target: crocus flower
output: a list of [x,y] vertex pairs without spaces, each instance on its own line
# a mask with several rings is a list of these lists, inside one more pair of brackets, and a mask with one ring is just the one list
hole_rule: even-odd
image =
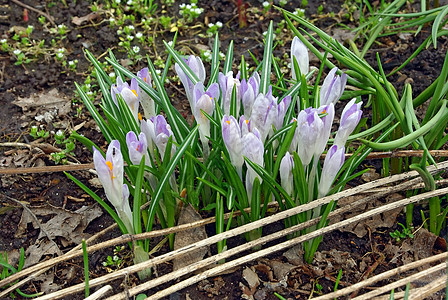
[[[145,117],[148,118],[155,116],[155,105],[154,101],[145,91],[141,90],[139,94],[140,98],[140,101],[144,111]],[[143,80],[147,85],[151,87],[152,85],[148,67],[146,67],[137,72],[137,77]]]
[[325,149],[327,143],[330,136],[333,121],[334,117],[334,106],[332,102],[328,105],[322,106],[317,109],[317,113],[321,116],[322,114],[321,119],[323,123],[323,127],[320,136],[316,142],[315,152],[314,156],[315,154],[316,160],[322,154]]
[[141,132],[137,138],[136,134],[132,131],[129,131],[126,136],[126,141],[129,153],[129,156],[132,163],[136,165],[140,164],[140,162],[142,158],[145,154],[147,150],[147,141],[145,133]]
[[[118,140],[112,140],[108,148],[106,154],[106,158],[93,146],[93,161],[100,181],[103,186],[104,190],[109,201],[115,208],[119,216],[123,221],[125,223],[130,210],[128,210],[129,204],[128,202],[126,208],[126,201],[123,200],[123,157],[120,148],[120,144]],[[132,232],[132,228],[127,225],[128,231]]]
[[[170,126],[162,115],[157,115],[156,117],[152,117],[148,122],[147,120],[149,129],[152,126],[149,123],[151,121],[154,131],[149,130],[149,134],[151,134],[151,138],[157,147],[161,157],[163,159],[166,149],[167,144],[170,137],[172,136],[174,142],[174,136]],[[171,155],[173,155],[175,150],[173,144],[171,151]]]
[[277,131],[283,127],[284,119],[285,116],[291,102],[291,96],[285,96],[287,97],[283,98],[277,106],[277,115],[275,119],[274,120],[274,125]]
[[208,156],[208,151],[209,149],[207,144],[208,142],[207,137],[211,136],[210,135],[210,121],[203,112],[207,113],[208,115],[212,115],[215,106],[215,102],[219,95],[219,87],[217,83],[213,83],[205,92],[203,82],[198,82],[194,88],[194,92],[193,99],[194,103],[193,110],[193,114],[196,120],[199,125],[200,138],[203,145],[205,155]]
[[363,102],[355,103],[356,99],[354,98],[346,105],[342,113],[339,129],[338,130],[334,142],[334,144],[340,147],[344,146],[349,136],[357,126],[361,118],[362,114],[361,106]]
[[221,91],[222,99],[222,107],[225,115],[229,115],[230,111],[231,99],[234,86],[236,90],[237,112],[239,112],[241,98],[240,87],[240,82],[239,78],[240,74],[239,71],[235,79],[233,76],[233,72],[229,71],[225,76],[222,72],[219,73],[218,80]]
[[[263,157],[264,153],[264,146],[259,133],[255,127],[251,132],[249,132],[242,137],[242,143],[243,147],[242,152],[245,157],[251,161],[263,167],[264,165],[264,161]],[[262,178],[248,165],[246,176],[246,188],[249,200],[250,201],[252,195],[253,183],[256,177],[259,179],[261,184]]]
[[242,79],[241,83],[240,88],[241,99],[244,111],[244,116],[248,119],[250,118],[253,104],[259,92],[260,78],[257,72],[256,72],[249,78],[247,82],[246,79]]
[[347,80],[347,75],[343,72],[341,76],[335,74],[339,70],[335,66],[328,74],[325,79],[320,90],[320,105],[327,105],[331,103],[335,104],[339,99],[342,95],[343,91],[344,91]]
[[117,87],[112,83],[111,90],[111,94],[114,101],[117,105],[117,99],[115,95],[120,94],[129,107],[135,119],[138,120],[139,96],[139,87],[136,79],[132,78],[130,87],[126,82],[122,81],[120,77],[118,77],[117,82]]
[[294,163],[293,158],[288,151],[286,153],[282,159],[280,165],[280,173],[281,185],[283,188],[288,194],[288,195],[292,195],[293,187],[293,176],[292,171],[294,167]]
[[324,125],[315,108],[308,108],[299,112],[297,120],[297,127],[296,129],[298,133],[298,154],[302,162],[303,166],[307,166],[310,163],[313,156],[316,151],[316,145],[321,137],[322,131]]
[[338,147],[337,145],[333,145],[328,151],[325,159],[318,188],[318,196],[319,198],[327,195],[334,180],[336,176],[343,164],[345,160],[345,147]]
[[117,212],[120,218],[123,222],[128,231],[128,233],[133,234],[134,232],[132,220],[133,220],[132,213],[129,203],[129,197],[130,193],[127,184],[123,184],[122,189],[122,206],[123,210],[121,212]]
[[257,97],[255,101],[252,109],[251,120],[253,122],[253,126],[257,128],[261,135],[261,139],[263,143],[266,139],[269,133],[272,128],[272,125],[277,116],[277,105],[276,100],[272,96],[268,98],[268,95],[264,95],[260,93]]
[[242,147],[243,147],[241,139],[241,130],[239,125],[236,119],[232,116],[224,115],[221,123],[223,140],[227,150],[230,156],[231,163],[236,169],[241,178],[242,167],[244,160],[242,153]]
[[154,129],[154,125],[152,121],[143,119],[141,122],[141,130],[145,135],[147,143],[147,147],[149,151],[152,158],[154,158],[155,144],[153,140],[154,135],[155,137]]
[[292,76],[294,80],[297,80],[297,76],[295,72],[294,64],[293,60],[295,56],[295,58],[297,62],[300,69],[301,74],[306,75],[309,71],[309,59],[308,50],[307,48],[299,38],[295,36],[293,39],[291,46],[291,62]]
[[[200,82],[204,83],[206,75],[204,66],[201,59],[198,56],[190,55],[188,59],[185,60],[185,62],[190,68],[194,74],[196,74]],[[189,101],[191,107],[193,107],[193,94],[194,86],[192,82],[184,72],[180,66],[176,62],[175,69],[186,91],[187,97]]]
[[250,119],[246,119],[244,115],[242,116],[241,116],[239,120],[239,124],[241,131],[241,136],[243,136],[249,132],[251,132],[254,127],[253,128],[252,123]]

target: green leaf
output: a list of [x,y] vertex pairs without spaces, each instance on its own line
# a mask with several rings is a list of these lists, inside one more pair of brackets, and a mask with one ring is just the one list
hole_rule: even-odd
[[271,68],[271,61],[273,45],[273,23],[271,20],[269,26],[265,39],[265,45],[263,57],[261,77],[260,78],[260,85],[259,89],[260,93],[266,95],[268,91],[268,88],[270,84]]

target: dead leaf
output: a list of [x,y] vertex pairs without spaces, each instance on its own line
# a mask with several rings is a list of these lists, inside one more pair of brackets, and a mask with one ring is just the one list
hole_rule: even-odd
[[71,100],[62,97],[56,89],[53,89],[47,92],[35,93],[28,97],[24,98],[19,97],[18,99],[12,102],[14,104],[22,108],[23,112],[33,116],[37,115],[36,117],[39,121],[44,120],[49,123],[57,116],[67,115],[71,109]]
[[297,265],[295,266],[300,266],[304,264],[303,260],[304,252],[301,246],[295,246],[283,253],[283,256],[292,264]]
[[[102,215],[102,209],[97,205],[89,207],[85,206],[74,212],[69,211],[61,208],[46,206],[30,208],[30,209],[38,219],[51,217],[48,221],[44,222],[41,221],[40,227],[47,232],[51,239],[59,238],[63,246],[65,247],[69,245],[81,243],[82,239],[89,236],[83,232],[85,229],[92,220]],[[28,223],[31,223],[34,228],[40,228],[33,217],[24,209],[15,237],[22,237],[26,235]],[[39,235],[38,240],[47,235],[41,230]]]
[[[204,227],[198,227],[176,233],[174,245],[174,251],[188,245],[190,245],[207,238],[207,235]],[[173,260],[173,269],[174,271],[194,263],[200,261],[208,251],[208,247],[204,247],[195,251],[188,253],[177,258]],[[191,223],[202,219],[201,217],[191,205],[185,205],[182,209],[178,221],[178,225]]]
[[94,12],[89,13],[89,14],[82,17],[78,17],[78,16],[73,17],[72,22],[74,24],[78,26],[79,26],[84,22],[88,22],[93,20],[99,17],[100,16],[99,14],[95,12]]
[[297,267],[293,265],[288,263],[284,263],[280,261],[274,260],[269,260],[268,263],[271,267],[274,273],[274,274],[278,281],[284,281],[286,280],[289,273]]
[[251,269],[247,267],[243,270],[242,276],[246,281],[247,282],[252,293],[253,294],[254,293],[256,288],[260,285],[260,281],[257,274]]
[[51,242],[46,239],[44,240],[40,240],[38,239],[35,244],[34,244],[27,248],[26,252],[25,253],[25,259],[24,268],[28,267],[35,264],[39,262],[43,256],[49,255],[52,256],[58,253],[60,251],[59,250],[55,244]]

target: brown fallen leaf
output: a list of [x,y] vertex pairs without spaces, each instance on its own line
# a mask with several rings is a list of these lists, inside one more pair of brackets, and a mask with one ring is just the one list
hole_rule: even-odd
[[84,22],[92,21],[100,16],[99,14],[95,12],[92,12],[87,15],[80,17],[77,16],[73,17],[72,22],[74,24],[78,26],[79,26]]
[[[32,216],[24,209],[15,237],[22,237],[26,235],[27,227],[30,222],[34,228],[42,228],[49,236],[52,239],[58,238],[64,247],[75,244],[76,245],[81,243],[82,239],[89,236],[83,232],[85,229],[92,220],[102,215],[102,209],[97,205],[89,207],[85,206],[78,210],[73,212],[60,208],[47,205],[46,206],[30,208],[33,214],[39,219],[42,217],[48,218],[50,216],[49,220],[45,222],[41,222],[40,227]],[[46,236],[44,232],[41,230],[37,241]]]
[[[198,227],[176,233],[174,245],[174,250],[179,249],[185,246],[190,245],[207,238],[207,235],[204,227]],[[173,260],[173,269],[174,271],[194,263],[200,261],[208,251],[208,247],[204,247],[195,251],[181,256]],[[178,221],[178,225],[191,223],[202,219],[201,217],[191,205],[185,205],[182,209]]]

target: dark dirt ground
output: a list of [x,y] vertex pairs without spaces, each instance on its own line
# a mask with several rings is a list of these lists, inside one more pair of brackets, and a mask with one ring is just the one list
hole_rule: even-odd
[[[28,134],[31,125],[41,125],[34,119],[35,109],[26,112],[12,101],[56,88],[71,108],[66,114],[58,116],[45,129],[49,131],[55,131],[61,128],[71,130],[77,125],[87,122],[77,131],[101,145],[105,145],[101,135],[95,130],[85,109],[79,117],[75,109],[80,105],[74,92],[74,82],[82,83],[89,72],[89,63],[83,53],[84,45],[90,45],[89,50],[97,57],[116,45],[115,30],[101,22],[105,15],[85,26],[76,26],[71,21],[72,17],[90,14],[89,3],[85,1],[67,2],[68,9],[59,1],[49,9],[49,1],[22,0],[26,4],[47,11],[57,24],[63,23],[68,26],[67,38],[63,42],[69,53],[69,59],[79,59],[78,73],[71,72],[56,63],[53,58],[19,66],[14,65],[15,60],[5,53],[0,53],[0,143],[17,142],[29,144],[36,141]],[[319,254],[312,265],[305,264],[293,267],[288,278],[287,287],[271,287],[280,279],[271,273],[275,262],[284,265],[291,263],[279,253],[234,270],[229,274],[212,278],[172,295],[170,299],[229,299],[240,299],[247,283],[243,278],[243,270],[250,267],[264,283],[248,294],[253,294],[256,299],[277,299],[273,294],[274,290],[290,299],[306,299],[317,281],[325,293],[333,289],[338,270],[342,268],[344,272],[340,283],[341,287],[357,282],[370,266],[379,261],[378,267],[371,274],[376,274],[400,265],[400,260],[393,261],[395,245],[388,233],[396,229],[395,225],[391,228],[381,228],[361,238],[349,232],[335,232],[324,237]],[[60,208],[72,212],[87,206],[96,205],[94,200],[88,196],[61,172],[0,175],[0,252],[7,251],[10,258],[17,256],[17,250],[21,248],[27,249],[35,243],[41,232],[29,222],[18,235],[22,213],[22,207],[9,199],[16,199],[29,207]],[[248,49],[258,58],[263,57],[262,34],[267,28],[269,18],[280,22],[281,16],[273,10],[264,19],[248,18],[248,27],[239,28],[235,1],[215,1],[199,1],[198,5],[206,11],[198,20],[203,21],[205,17],[210,22],[220,21],[226,25],[220,30],[221,50],[226,49],[231,39],[235,42],[236,65],[243,54],[249,59]],[[400,93],[405,82],[412,82],[414,94],[421,92],[439,75],[448,44],[447,38],[440,38],[438,50],[429,48],[391,79]],[[415,50],[429,33],[427,28],[417,36],[393,36],[381,38],[368,54],[366,60],[376,66],[375,52],[379,51],[386,72],[402,62]],[[33,37],[37,39],[52,39],[37,20],[38,14],[29,10],[29,19],[26,23],[23,18],[23,8],[12,1],[3,1],[0,6],[2,17],[0,21],[0,38],[11,38],[9,30],[12,26],[34,25]],[[0,167],[12,168],[54,165],[45,151],[38,147],[31,150],[23,147],[0,147]],[[342,9],[343,1],[335,2],[311,1],[305,13],[316,20],[316,24],[329,33],[340,29],[335,25],[343,19],[327,17],[326,13],[333,12],[338,16]],[[62,288],[82,282],[83,277],[82,261],[75,260],[52,269],[54,286]],[[96,278],[109,272],[102,264],[108,255],[113,255],[113,247],[92,254],[89,258],[91,278]],[[84,228],[82,234],[92,235],[110,225],[114,221],[104,212]],[[177,86],[171,84],[167,88],[176,107],[185,115],[189,114],[188,102]],[[178,45],[209,45],[210,41],[185,30],[180,32]],[[87,163],[92,161],[90,151],[78,144],[75,151],[76,162]],[[94,177],[86,171],[71,172],[85,184],[92,186],[88,181]],[[76,244],[63,242],[63,238],[55,238],[63,253],[69,250]],[[38,283],[25,286],[22,290],[29,293],[39,291],[41,287]],[[157,39],[172,40],[173,34],[169,32],[159,32]],[[121,235],[117,229],[105,235],[101,240],[105,240]],[[283,48],[277,48],[276,55],[289,51],[289,40]],[[160,266],[159,274],[170,271],[171,264]],[[247,1],[250,7],[261,7],[261,2],[255,0]],[[128,67],[134,71],[144,67],[144,62]],[[228,242],[233,245],[244,242],[243,238],[236,238]],[[320,4],[324,6],[323,15],[315,15]],[[120,280],[112,284],[117,291],[122,289]],[[174,15],[178,15],[175,6],[167,10]],[[102,189],[94,187],[94,191],[104,197]],[[41,221],[46,222],[51,217],[41,214]],[[144,51],[151,53],[153,49],[141,45]],[[139,281],[131,275],[131,286]],[[117,58],[124,58],[125,54],[116,52]],[[158,53],[164,53],[163,48],[157,48]],[[352,260],[356,270],[350,270]],[[207,231],[213,234],[213,225]],[[81,294],[73,298],[83,298]],[[328,267],[330,261],[334,267]],[[289,3],[287,9],[294,5]]]

